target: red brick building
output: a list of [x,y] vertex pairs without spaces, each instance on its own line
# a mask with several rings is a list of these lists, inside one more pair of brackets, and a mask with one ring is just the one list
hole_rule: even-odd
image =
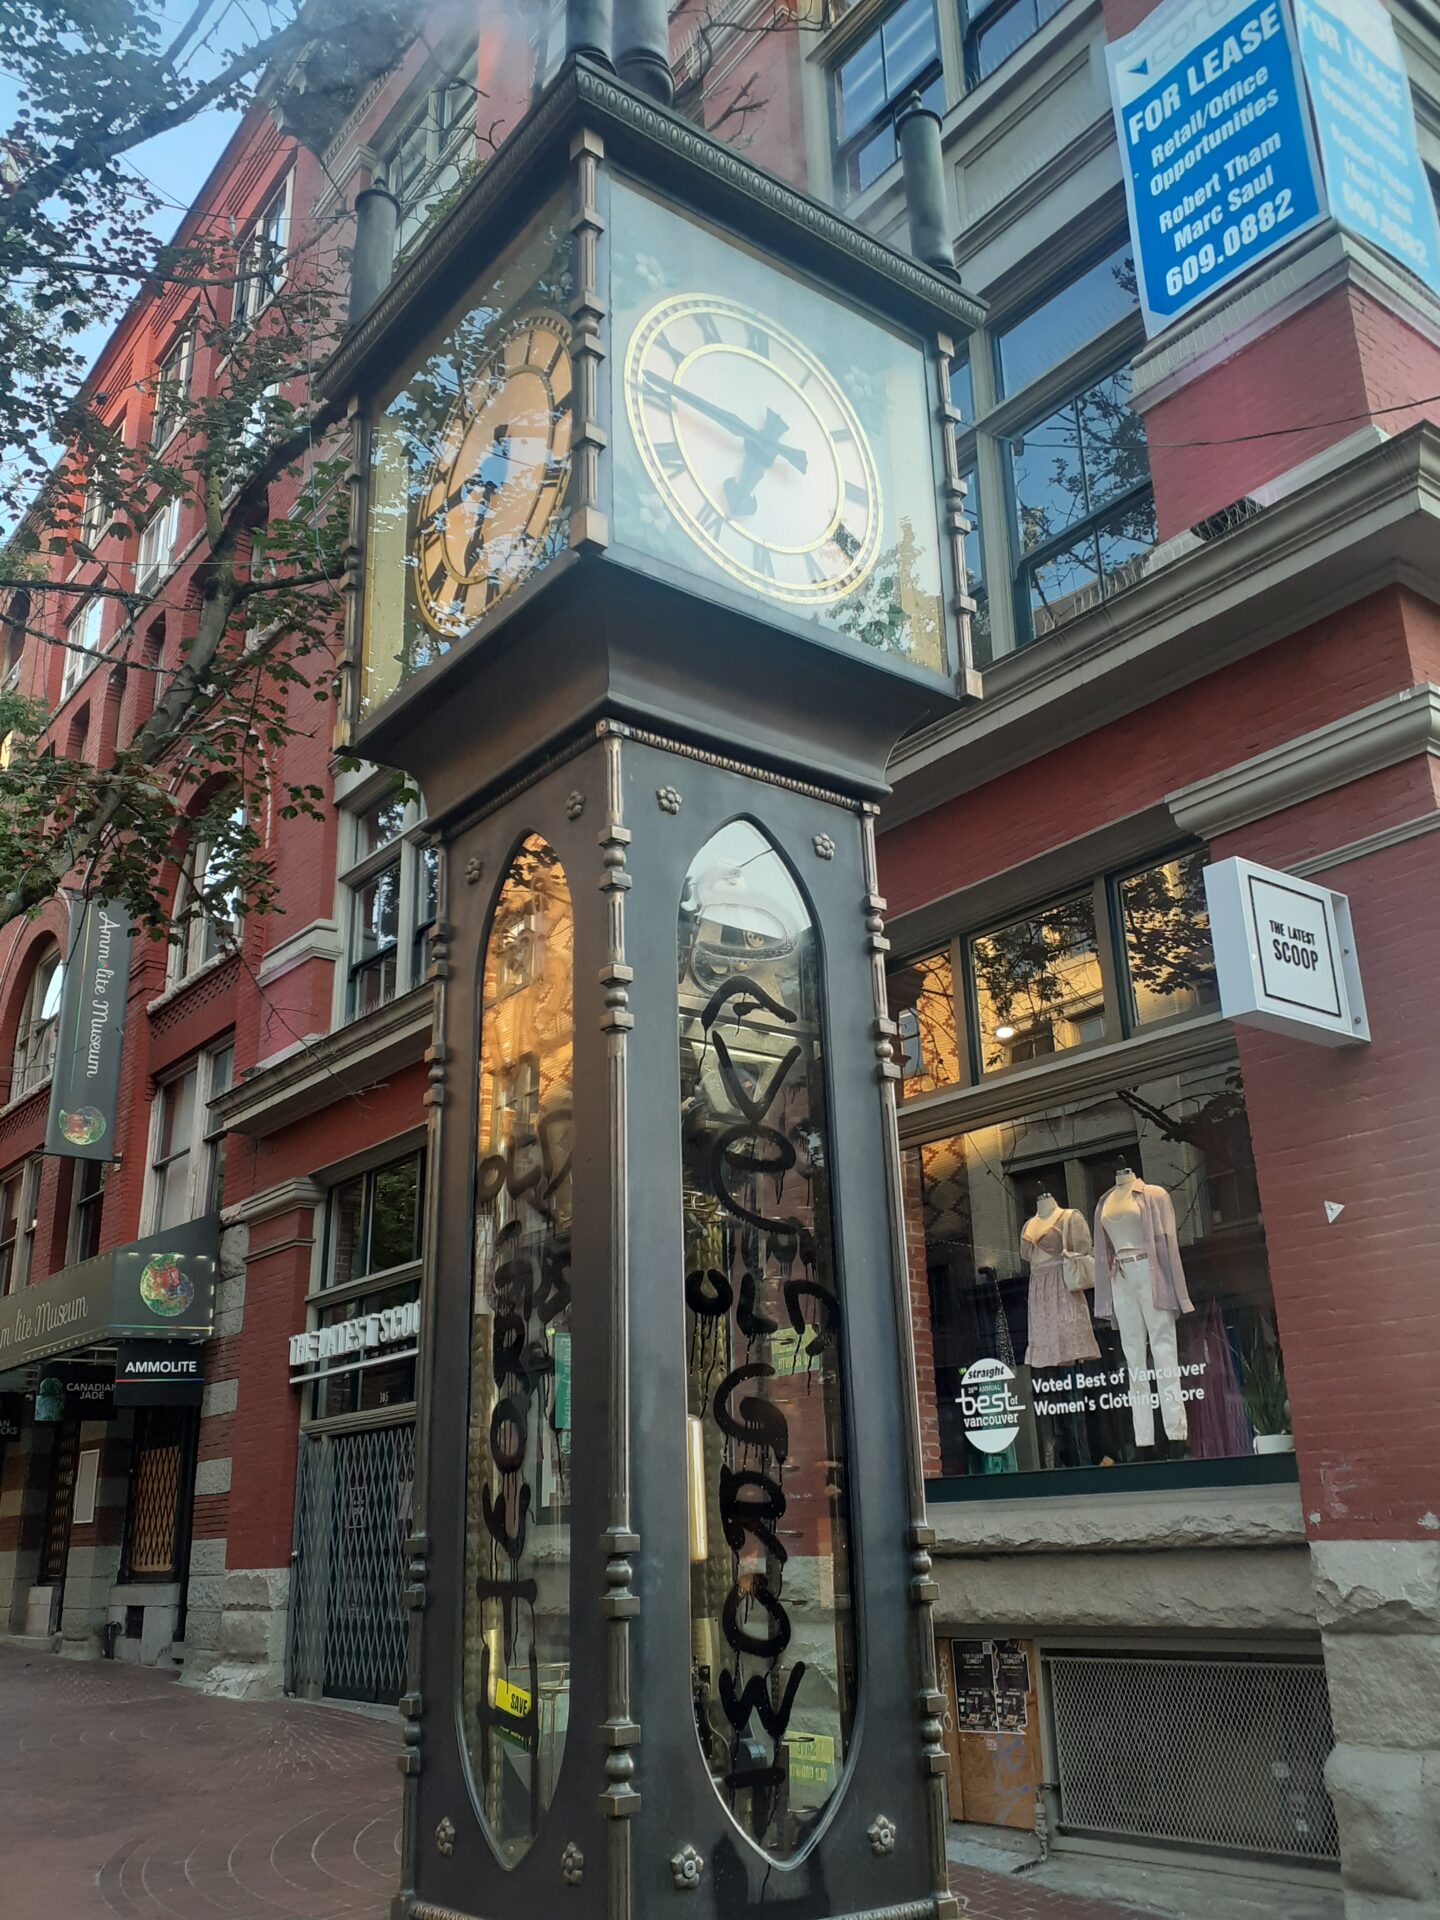
[[[952,1817],[970,1836],[1033,1847],[1038,1806],[1059,1847],[1210,1859],[1297,1900],[1343,1890],[1351,1916],[1425,1914],[1440,1897],[1434,1815],[1440,1748],[1440,1407],[1433,1380],[1440,1329],[1423,1205],[1436,1149],[1439,1030],[1430,1008],[1440,661],[1440,309],[1433,290],[1328,218],[1149,341],[1140,315],[1103,51],[1146,7],[858,0],[822,31],[742,8],[732,35],[675,15],[676,108],[895,245],[906,233],[894,114],[913,87],[939,110],[960,280],[988,311],[959,360],[951,398],[975,527],[966,544],[984,695],[900,743],[880,841],[899,1035],[912,1302],[946,1673]],[[334,808],[271,836],[283,911],[174,960],[140,947],[131,986],[119,1157],[97,1199],[84,1165],[43,1158],[47,970],[64,930],[59,908],[0,935],[0,1059],[15,1063],[0,1123],[0,1255],[11,1291],[149,1230],[181,1107],[190,1126],[187,1206],[223,1208],[216,1323],[201,1417],[182,1429],[124,1414],[37,1423],[20,1381],[0,1490],[0,1593],[11,1627],[93,1652],[109,1622],[132,1657],[176,1657],[201,1685],[393,1699],[403,1683],[399,1574],[413,1464],[413,1306],[421,1297],[429,942],[435,875],[421,811],[378,769],[345,772],[313,725],[291,742],[291,777],[324,783]],[[447,193],[488,157],[562,55],[561,11],[481,6],[455,16],[309,146],[252,114],[197,200],[194,217],[265,223],[290,250],[382,173],[399,200],[402,254]],[[1235,855],[1347,894],[1371,1022],[1369,1044],[1331,1050],[1226,1020],[1220,1006],[1201,874]],[[90,671],[17,633],[8,660],[98,756],[133,729],[146,678],[107,658],[102,612]],[[175,302],[137,305],[94,375],[116,394],[136,395],[176,338]],[[1440,173],[1440,47],[1424,7],[1395,0],[1426,163]],[[1174,1285],[1168,1301],[1138,1289],[1112,1198],[1129,1171]],[[185,514],[171,531],[146,643],[163,666],[182,635],[189,554]],[[166,1567],[136,1564],[137,1514],[170,1497]],[[977,1442],[976,1391],[1005,1380],[1015,1417]],[[1064,1256],[1105,1235],[1094,1291],[1064,1286]],[[92,1520],[67,1505],[84,1454],[99,1453]],[[127,431],[149,431],[148,402],[128,399]]]

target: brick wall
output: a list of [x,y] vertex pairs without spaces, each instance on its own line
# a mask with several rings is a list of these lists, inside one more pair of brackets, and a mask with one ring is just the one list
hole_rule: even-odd
[[921,1155],[914,1149],[902,1154],[902,1193],[910,1304],[916,1369],[923,1471],[927,1479],[939,1476],[943,1472],[935,1388],[933,1341],[928,1289],[926,1247],[924,1230]]

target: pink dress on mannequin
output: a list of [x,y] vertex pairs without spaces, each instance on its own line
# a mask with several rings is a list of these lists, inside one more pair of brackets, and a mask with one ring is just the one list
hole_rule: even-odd
[[1091,1252],[1091,1237],[1083,1216],[1075,1209],[1062,1208],[1043,1222],[1037,1214],[1021,1229],[1020,1256],[1030,1269],[1026,1363],[1033,1368],[1052,1368],[1099,1357],[1086,1292],[1071,1292],[1064,1283],[1063,1254],[1085,1254]]

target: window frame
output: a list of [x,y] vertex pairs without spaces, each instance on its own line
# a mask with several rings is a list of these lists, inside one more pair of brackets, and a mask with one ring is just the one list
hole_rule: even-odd
[[[242,900],[226,926],[204,911],[190,920],[178,942],[169,943],[165,978],[168,989],[178,988],[213,964],[238,953],[243,938],[245,914]],[[187,913],[189,900],[198,885],[203,889],[213,848],[207,838],[194,838],[180,867],[171,924]],[[231,819],[243,824],[244,808],[236,807]]]
[[[430,835],[422,803],[406,799],[401,825],[391,837],[368,853],[361,851],[361,822],[393,793],[393,777],[382,775],[361,785],[336,803],[341,813],[341,842],[348,863],[337,872],[337,915],[342,939],[342,963],[336,970],[337,990],[333,1024],[338,1027],[380,1011],[424,984],[428,967],[427,939],[437,917],[433,912],[422,921],[419,910],[426,900],[425,872],[432,871],[437,857],[428,844]],[[358,958],[360,905],[365,887],[389,866],[398,865],[395,939],[384,948]],[[359,980],[393,955],[395,975],[393,990],[373,1006],[360,1009],[356,1000]]]
[[42,1155],[32,1154],[0,1179],[0,1298],[18,1293],[31,1283],[34,1248],[38,1219],[39,1184],[43,1163]]
[[[31,970],[22,1004],[11,1061],[10,1102],[29,1097],[51,1080],[58,1037],[59,1009],[66,955],[63,944],[56,938],[43,948]],[[50,981],[59,978],[54,1013],[42,1018]],[[44,992],[38,992],[42,972],[47,979]]]
[[[224,1125],[210,1116],[209,1104],[233,1083],[234,1034],[218,1038],[156,1078],[150,1118],[142,1209],[145,1234],[156,1234],[201,1218],[218,1207],[217,1175],[223,1174]],[[166,1094],[192,1073],[197,1077],[186,1143],[162,1156],[159,1149],[163,1140]],[[188,1156],[185,1211],[181,1218],[162,1223],[166,1170],[183,1156]]]
[[[182,322],[165,353],[157,360],[155,370],[151,430],[151,449],[158,453],[168,445],[179,429],[183,405],[189,397],[194,364],[195,342],[195,323],[193,316]],[[173,377],[172,370],[177,366],[179,370],[178,378]]]
[[[140,534],[136,557],[135,591],[137,595],[153,594],[173,568],[179,516],[179,499],[174,498],[164,504],[146,523]],[[147,545],[156,529],[164,530],[155,542],[157,549],[147,560]]]
[[[475,79],[478,59],[478,41],[467,41],[465,49],[443,63],[386,141],[377,173],[398,203],[395,254],[399,259],[429,226],[428,208],[448,189],[438,184],[447,167],[462,164],[467,146],[474,152],[478,138],[479,89]],[[402,193],[399,181],[399,159],[406,145],[418,132],[425,135],[425,157],[407,192]],[[452,92],[469,88],[470,105],[451,118],[445,118],[445,103]]]
[[[973,91],[1015,59],[1064,9],[1068,0],[1049,0],[1050,10],[1045,18],[1039,18],[1041,8],[1048,0],[988,0],[988,4],[973,7],[965,0],[961,0],[964,74],[966,91]],[[978,35],[1006,15],[1018,12],[1026,5],[1032,6],[1036,15],[1036,24],[1011,50],[985,72],[980,71],[978,52]]]
[[831,173],[836,202],[841,209],[851,205],[874,186],[898,161],[898,142],[896,156],[871,182],[850,186],[849,163],[888,124],[892,131],[899,111],[911,92],[918,89],[923,96],[938,84],[941,89],[941,114],[944,110],[946,69],[942,9],[946,0],[930,0],[935,56],[892,92],[886,79],[884,104],[861,126],[842,136],[840,72],[867,44],[879,40],[882,74],[884,69],[883,33],[886,26],[908,1],[897,0],[871,16],[862,30],[837,51],[827,66],[828,124]]
[[[97,1255],[103,1226],[103,1204],[109,1165],[107,1161],[88,1159],[75,1160],[72,1180],[66,1242],[66,1264],[76,1264]],[[84,1250],[85,1239],[92,1222],[95,1245],[89,1252]],[[86,1182],[92,1178],[97,1182],[93,1191],[86,1191]]]
[[[964,1097],[974,1099],[1017,1077],[1061,1071],[1083,1057],[1133,1044],[1142,1044],[1203,1023],[1207,1028],[1224,1019],[1218,1006],[1184,1010],[1157,1020],[1133,1020],[1120,888],[1128,879],[1188,856],[1209,857],[1207,845],[1193,840],[1167,844],[1151,852],[1078,877],[1070,886],[1059,886],[922,941],[898,941],[887,965],[887,975],[941,954],[949,955],[958,1081],[906,1097],[903,1080],[896,1082],[896,1097],[902,1119],[932,1111]],[[973,942],[1027,919],[1042,918],[1059,907],[1088,896],[1093,906],[1102,994],[1103,1034],[1047,1056],[1015,1061],[987,1072],[983,1065],[972,953]]]
[[[66,623],[60,699],[63,704],[98,664],[101,655],[101,628],[103,624],[104,597],[92,593]],[[77,638],[77,630],[93,629],[92,638]]]
[[[236,252],[236,268],[231,324],[239,333],[253,328],[282,289],[288,274],[293,203],[294,169],[292,165],[258,210]],[[273,234],[268,229],[273,219],[275,230]]]

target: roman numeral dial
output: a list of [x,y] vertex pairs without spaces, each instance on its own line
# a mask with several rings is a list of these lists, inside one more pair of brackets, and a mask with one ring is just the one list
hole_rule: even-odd
[[572,421],[572,383],[569,324],[557,315],[540,311],[512,320],[458,395],[440,433],[433,461],[413,497],[409,562],[415,603],[429,628],[455,639],[529,575],[545,550],[563,506],[569,470]]
[[627,418],[644,466],[665,507],[709,561],[746,588],[768,599],[800,608],[831,606],[857,590],[876,563],[883,531],[882,497],[875,456],[841,379],[800,340],[771,318],[724,296],[695,294],[666,297],[636,325],[625,354],[624,380]]

